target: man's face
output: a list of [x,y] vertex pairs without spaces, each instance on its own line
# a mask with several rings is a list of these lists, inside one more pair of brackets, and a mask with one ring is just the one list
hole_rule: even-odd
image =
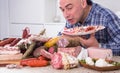
[[71,25],[73,25],[80,21],[82,19],[83,15],[84,11],[83,13],[83,8],[81,4],[81,0],[60,0],[59,4],[61,11],[62,11],[65,18]]

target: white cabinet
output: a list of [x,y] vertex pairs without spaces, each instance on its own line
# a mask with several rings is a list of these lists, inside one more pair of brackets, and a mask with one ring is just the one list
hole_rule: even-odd
[[23,29],[27,27],[30,29],[30,33],[33,34],[39,34],[39,33],[43,28],[44,26],[40,24],[36,25],[35,23],[35,25],[29,24],[11,24],[10,28],[9,26],[10,30],[9,35],[11,37],[21,37],[23,32]]
[[[45,26],[47,31],[46,35],[50,36],[54,36],[55,35],[56,31],[52,29],[54,28],[50,27],[53,26],[55,28],[53,25],[50,25],[54,22],[54,18],[56,15],[56,4],[57,0],[9,0],[9,9],[10,19],[9,36],[14,37],[20,37],[22,35],[22,31],[25,27],[29,27],[32,34],[36,34],[40,32],[40,30],[44,29],[43,28],[43,25],[40,24],[44,24],[47,26]],[[52,34],[50,32],[51,30]],[[54,35],[53,34],[54,32]]]
[[11,32],[9,32],[10,35],[8,36],[15,37],[21,37],[22,35],[23,30],[25,27],[29,27],[31,35],[32,34],[39,34],[41,30],[45,28],[46,30],[46,36],[49,37],[53,37],[57,36],[58,32],[60,32],[63,28],[65,23],[44,23],[44,25],[40,24],[36,25],[38,24],[33,25],[27,24],[13,24],[9,27],[14,29],[10,29]]
[[3,39],[4,37],[8,37],[9,29],[9,19],[8,6],[8,0],[0,0],[0,39]]
[[46,35],[50,37],[54,37],[57,36],[58,33],[63,30],[64,25],[66,24],[64,23],[46,23],[44,27],[47,29],[46,32],[47,34]]
[[55,15],[56,15],[55,11],[56,13],[56,0],[9,0],[9,4],[10,10],[9,9],[10,13],[10,22],[13,23],[41,23],[48,22],[52,22]]
[[[54,20],[55,16],[59,14],[57,10],[57,5],[56,5],[58,0],[0,0],[0,12],[1,10],[0,15],[0,39],[8,37],[21,37],[23,29],[26,27],[29,27],[30,29],[30,33],[33,34],[38,34],[45,26],[46,30],[46,35],[51,37],[56,36],[59,31],[63,28],[64,24],[65,23],[55,23]],[[44,25],[44,26],[42,25],[43,23]]]

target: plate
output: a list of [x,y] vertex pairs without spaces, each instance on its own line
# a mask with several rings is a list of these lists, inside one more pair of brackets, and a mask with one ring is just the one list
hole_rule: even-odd
[[80,61],[80,65],[86,68],[93,69],[99,71],[109,71],[116,70],[120,69],[120,65],[118,66],[113,66],[101,67],[97,67],[93,65],[89,65],[85,63],[81,62]]
[[72,28],[68,29],[64,29],[62,33],[66,35],[76,36],[79,35],[85,35],[89,34],[94,33],[105,28],[106,27],[100,25],[98,26],[84,26]]

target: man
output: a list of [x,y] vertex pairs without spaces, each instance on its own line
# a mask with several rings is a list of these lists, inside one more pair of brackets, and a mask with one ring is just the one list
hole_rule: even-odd
[[[83,46],[87,48],[88,47],[92,47],[92,46],[96,47],[100,47],[105,48],[112,49],[113,53],[113,55],[120,55],[120,20],[113,12],[106,8],[104,8],[97,4],[92,2],[91,0],[59,0],[59,4],[60,8],[63,13],[63,15],[65,18],[67,22],[66,23],[65,28],[72,28],[78,26],[79,28],[79,26],[96,25],[101,25],[105,26],[105,29],[102,30],[92,34],[91,33],[89,38],[85,38],[79,37],[79,39],[82,45]],[[58,34],[61,35],[61,33]]]

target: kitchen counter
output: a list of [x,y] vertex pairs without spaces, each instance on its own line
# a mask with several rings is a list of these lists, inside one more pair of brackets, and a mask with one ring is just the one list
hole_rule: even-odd
[[[51,67],[53,66],[47,66],[45,67],[24,67],[21,69],[8,69],[5,67],[0,67],[0,73],[119,73],[120,72],[120,68],[119,70],[109,71],[98,71],[90,69],[85,68],[80,66],[80,67],[72,69],[66,70],[61,69],[63,70],[58,70]],[[120,56],[114,56],[113,59],[115,61],[119,61],[120,63]]]

